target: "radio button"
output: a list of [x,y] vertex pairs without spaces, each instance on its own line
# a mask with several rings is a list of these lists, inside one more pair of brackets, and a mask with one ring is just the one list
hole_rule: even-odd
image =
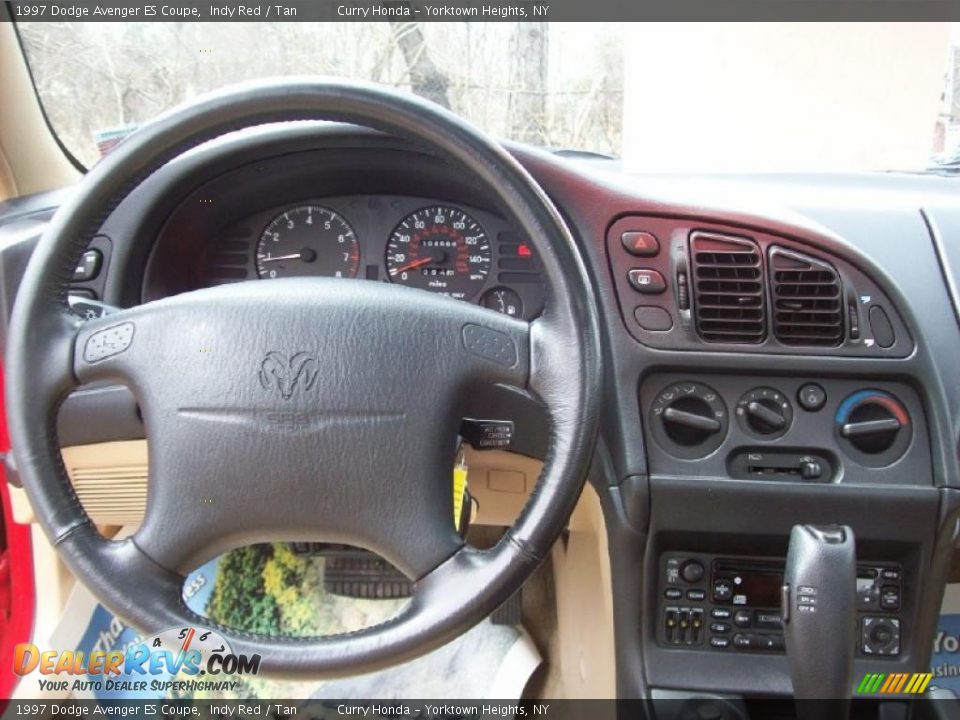
[[757,610],[754,616],[755,627],[762,629],[769,629],[778,630],[782,628],[782,617],[779,613],[768,611],[763,611]]
[[706,596],[705,590],[695,589],[691,589],[686,591],[686,596],[689,600],[694,601],[703,601]]
[[733,637],[733,644],[735,648],[742,649],[753,649],[754,645],[754,636],[749,634],[739,633]]
[[728,608],[713,608],[711,611],[711,617],[718,619],[731,619],[732,611]]
[[680,599],[682,596],[682,589],[674,587],[670,587],[665,589],[664,593],[664,597],[668,599]]
[[713,600],[716,602],[726,602],[730,600],[733,594],[733,590],[731,582],[725,579],[721,579],[714,582],[712,593]]
[[725,634],[730,632],[731,628],[730,623],[720,622],[715,622],[711,624],[710,628],[712,632],[717,633]]
[[752,623],[752,613],[747,610],[738,610],[733,617],[733,622],[737,627],[746,628],[750,627]]
[[726,637],[712,637],[710,641],[711,646],[715,648],[722,649],[727,648],[730,643],[730,639]]
[[781,635],[763,635],[754,637],[754,648],[775,651],[781,651],[785,649],[784,637]]

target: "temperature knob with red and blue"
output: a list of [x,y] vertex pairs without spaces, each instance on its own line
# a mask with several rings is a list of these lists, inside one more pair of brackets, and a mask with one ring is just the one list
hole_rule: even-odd
[[908,449],[912,436],[912,423],[908,411],[898,399],[886,392],[873,389],[866,389],[854,393],[845,399],[838,408],[834,420],[835,433],[846,453],[862,464],[875,467],[889,465],[901,457]]

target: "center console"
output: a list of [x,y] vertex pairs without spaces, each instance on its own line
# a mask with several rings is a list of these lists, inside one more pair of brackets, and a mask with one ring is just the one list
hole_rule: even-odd
[[[783,653],[785,649],[781,611],[784,564],[783,558],[666,552],[660,558],[657,642],[663,647],[698,648],[717,653]],[[903,569],[898,563],[857,563],[857,656],[899,656],[905,624],[900,614],[903,601]],[[800,609],[807,607],[816,612],[814,597],[801,595]]]

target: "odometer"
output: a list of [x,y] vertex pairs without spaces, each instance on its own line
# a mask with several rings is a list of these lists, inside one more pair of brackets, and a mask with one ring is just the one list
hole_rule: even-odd
[[354,230],[343,217],[331,209],[317,205],[307,205],[290,208],[273,218],[263,232],[258,242],[256,252],[256,264],[258,275],[262,278],[290,277],[301,276],[354,277],[359,269],[360,259],[359,245]]
[[434,206],[421,209],[405,217],[393,231],[388,241],[386,252],[386,265],[389,278],[393,282],[445,294],[458,299],[468,300],[474,297],[484,285],[491,269],[492,257],[490,242],[484,230],[474,218],[458,208],[443,206]]

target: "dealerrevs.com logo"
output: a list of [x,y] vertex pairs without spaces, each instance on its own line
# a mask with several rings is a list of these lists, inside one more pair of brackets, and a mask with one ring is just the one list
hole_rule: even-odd
[[30,643],[17,644],[15,650],[13,671],[20,676],[38,673],[40,690],[98,690],[155,691],[208,689],[212,690],[231,689],[235,683],[227,679],[232,676],[258,674],[261,660],[261,655],[234,654],[225,639],[214,631],[193,627],[168,630],[117,650],[84,652],[78,651],[42,650]]

